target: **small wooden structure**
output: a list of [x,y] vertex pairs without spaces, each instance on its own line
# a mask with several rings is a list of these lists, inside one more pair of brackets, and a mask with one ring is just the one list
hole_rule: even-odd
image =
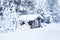
[[30,26],[30,28],[37,28],[41,27],[41,19],[43,19],[43,17],[41,15],[37,14],[33,14],[31,15],[21,15],[19,18],[19,20],[23,22],[27,22]]

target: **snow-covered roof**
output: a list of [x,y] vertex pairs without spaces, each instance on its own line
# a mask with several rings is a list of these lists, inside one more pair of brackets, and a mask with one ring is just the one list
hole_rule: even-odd
[[19,18],[18,19],[22,21],[32,21],[36,19],[37,17],[44,18],[40,15],[38,14],[34,14],[30,15],[31,14],[27,15],[23,15],[19,16]]

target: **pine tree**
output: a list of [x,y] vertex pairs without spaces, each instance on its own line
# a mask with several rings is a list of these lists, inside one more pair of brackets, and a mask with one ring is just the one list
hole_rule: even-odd
[[49,12],[52,17],[54,22],[57,22],[57,19],[55,19],[59,17],[57,16],[59,13],[59,8],[57,2],[57,0],[47,0],[47,11],[49,11]]

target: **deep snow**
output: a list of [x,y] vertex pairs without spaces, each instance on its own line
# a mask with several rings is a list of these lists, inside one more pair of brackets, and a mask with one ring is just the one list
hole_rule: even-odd
[[47,26],[42,28],[37,28],[33,29],[23,30],[23,31],[19,29],[15,29],[17,30],[14,32],[2,33],[0,33],[0,40],[60,40],[60,24],[54,23],[50,23],[52,24],[47,24]]

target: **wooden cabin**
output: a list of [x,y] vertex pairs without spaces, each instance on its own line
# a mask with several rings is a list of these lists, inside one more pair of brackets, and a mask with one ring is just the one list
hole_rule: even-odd
[[36,28],[42,27],[41,26],[41,19],[43,19],[43,17],[41,15],[37,14],[33,14],[31,15],[22,15],[19,17],[19,21],[22,21],[23,25],[26,21],[30,26],[30,28],[33,28],[31,29]]

